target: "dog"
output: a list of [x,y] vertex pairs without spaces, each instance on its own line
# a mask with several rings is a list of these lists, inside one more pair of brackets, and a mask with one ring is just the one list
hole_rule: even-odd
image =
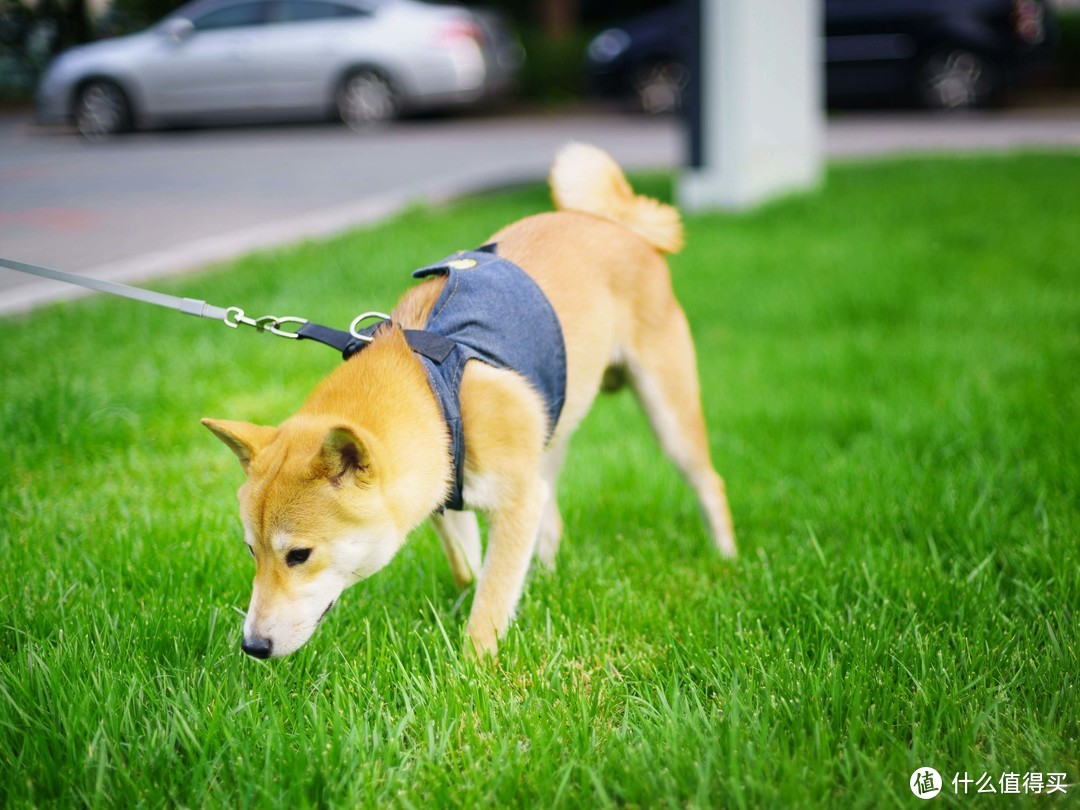
[[[678,252],[684,242],[677,209],[634,193],[616,162],[598,148],[571,143],[557,153],[549,179],[556,210],[528,217],[501,229],[480,252],[461,253],[419,274],[431,277],[409,289],[366,347],[323,379],[296,414],[277,427],[205,418],[202,423],[235,453],[247,476],[238,493],[244,539],[257,564],[250,606],[244,623],[242,649],[258,659],[289,654],[304,644],[345,588],[385,567],[425,517],[434,525],[459,588],[477,584],[466,630],[469,646],[480,654],[495,654],[515,612],[532,558],[553,567],[563,528],[555,487],[570,438],[602,387],[625,380],[634,390],[664,451],[694,490],[717,549],[726,558],[737,553],[724,483],[713,467],[701,405],[694,347],[686,318],[674,295],[664,253]],[[448,317],[493,333],[494,350],[470,348],[449,375],[410,341]],[[489,537],[483,559],[476,509],[489,516]],[[471,282],[474,314],[452,316]],[[452,333],[434,353],[463,351]]]

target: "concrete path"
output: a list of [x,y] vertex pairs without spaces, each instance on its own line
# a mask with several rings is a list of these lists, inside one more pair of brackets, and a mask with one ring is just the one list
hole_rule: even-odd
[[[415,201],[437,201],[484,188],[543,178],[558,146],[573,139],[597,143],[630,168],[673,167],[680,163],[684,137],[675,121],[600,113],[554,116],[479,117],[403,122],[375,135],[360,136],[333,125],[195,130],[143,133],[100,144],[85,144],[69,132],[35,128],[27,117],[0,118],[0,256],[131,283],[231,258],[251,250],[329,235],[382,218]],[[991,112],[956,116],[910,113],[848,114],[830,119],[826,149],[833,158],[857,158],[902,153],[1057,147],[1080,149],[1080,109]],[[56,282],[43,282],[0,268],[0,314],[18,312],[78,292]]]

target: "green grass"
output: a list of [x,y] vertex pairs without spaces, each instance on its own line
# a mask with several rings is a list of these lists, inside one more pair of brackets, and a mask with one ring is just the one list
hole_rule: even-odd
[[[0,806],[369,806],[897,806],[917,804],[906,783],[918,765],[953,773],[1062,772],[1079,782],[1080,440],[1080,155],[1056,154],[833,167],[823,194],[785,200],[748,215],[690,217],[687,250],[672,260],[675,284],[693,325],[716,464],[727,480],[742,550],[734,564],[716,558],[690,495],[660,454],[629,394],[602,398],[575,439],[559,492],[567,526],[556,574],[534,574],[497,664],[479,664],[459,652],[471,593],[460,599],[432,532],[425,527],[385,571],[350,590],[307,647],[288,659],[261,664],[239,653],[240,626],[253,572],[235,515],[236,461],[197,421],[202,415],[278,422],[337,361],[334,353],[118,300],[97,299],[3,321],[0,359]],[[548,207],[543,189],[533,188],[405,214],[391,223],[331,241],[251,256],[228,267],[156,286],[214,302],[343,325],[358,311],[391,307],[414,267],[479,242],[508,220]],[[951,784],[936,801],[992,806],[985,797],[953,798]],[[1045,804],[1078,806],[1079,785]],[[645,191],[667,195],[665,179],[638,178]]]

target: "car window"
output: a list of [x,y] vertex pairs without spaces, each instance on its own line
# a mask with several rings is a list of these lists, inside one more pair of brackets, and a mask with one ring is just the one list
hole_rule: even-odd
[[265,22],[268,4],[264,2],[245,2],[222,7],[194,19],[193,24],[197,30],[209,30],[245,26],[259,25]]
[[353,7],[321,0],[282,0],[275,18],[282,22],[294,22],[350,17],[369,16],[368,12]]

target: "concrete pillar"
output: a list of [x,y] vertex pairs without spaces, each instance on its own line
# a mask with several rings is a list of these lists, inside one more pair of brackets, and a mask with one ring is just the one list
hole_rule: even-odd
[[679,204],[686,210],[747,208],[778,194],[815,186],[821,180],[824,127],[822,59],[823,23],[821,0],[697,0],[700,4],[700,139],[695,146],[700,165],[685,170],[678,189]]

